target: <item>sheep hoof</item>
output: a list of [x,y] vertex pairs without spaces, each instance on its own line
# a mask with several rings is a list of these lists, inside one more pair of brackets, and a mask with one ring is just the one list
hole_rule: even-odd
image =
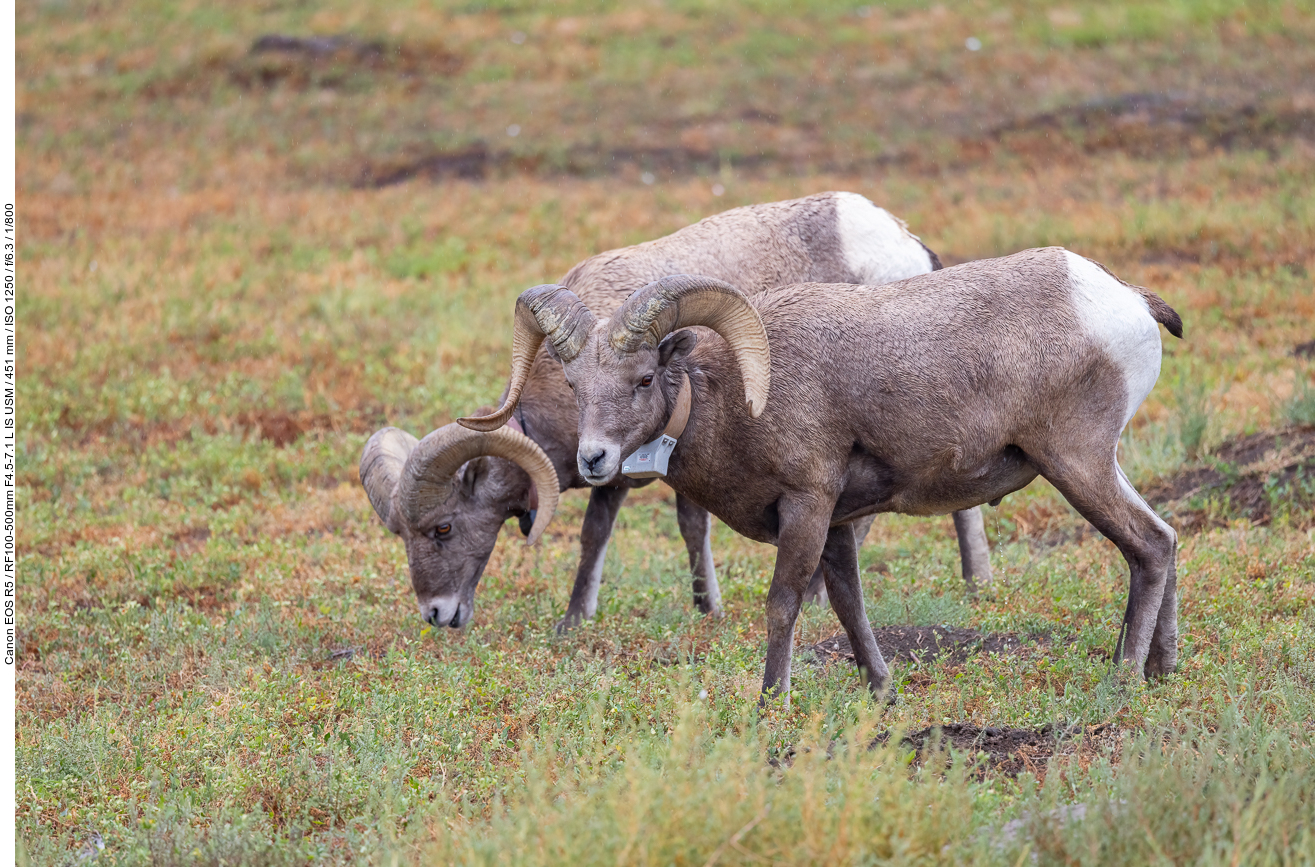
[[1175,673],[1177,668],[1177,657],[1176,648],[1173,652],[1157,653],[1153,647],[1144,665],[1144,675],[1147,680],[1152,680]]
[[574,629],[589,618],[581,612],[574,612],[568,611],[564,617],[558,621],[554,628],[556,635],[563,635]]
[[713,619],[720,619],[723,615],[723,611],[719,602],[708,599],[708,597],[695,594],[695,608],[701,613]]

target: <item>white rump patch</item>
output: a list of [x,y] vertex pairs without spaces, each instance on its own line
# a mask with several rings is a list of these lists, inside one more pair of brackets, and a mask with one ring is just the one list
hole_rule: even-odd
[[930,254],[902,222],[861,195],[842,191],[835,196],[837,228],[847,266],[860,282],[867,285],[879,285],[928,273],[933,269]]
[[1159,374],[1161,362],[1161,343],[1158,325],[1152,316],[1147,301],[1135,290],[1122,283],[1093,262],[1066,250],[1074,306],[1085,333],[1103,350],[1122,372],[1128,395],[1128,402],[1123,421],[1125,427],[1154,386]]

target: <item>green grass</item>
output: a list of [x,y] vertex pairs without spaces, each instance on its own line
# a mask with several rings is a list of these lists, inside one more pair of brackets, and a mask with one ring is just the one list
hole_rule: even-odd
[[1294,388],[1292,396],[1284,410],[1284,420],[1290,423],[1308,425],[1315,424],[1315,378],[1311,374],[1308,364],[1298,368],[1294,380]]
[[[796,663],[791,704],[756,709],[765,637],[761,614],[775,552],[716,526],[713,544],[727,615],[713,622],[694,614],[671,493],[657,485],[631,494],[608,553],[597,618],[566,637],[554,636],[574,572],[585,493],[569,493],[543,544],[528,550],[510,525],[488,567],[469,629],[432,631],[417,618],[402,545],[378,524],[355,476],[363,441],[384,423],[421,433],[496,399],[505,381],[513,298],[595,252],[656,237],[723,208],[837,188],[860,191],[905,219],[949,264],[1048,243],[1070,246],[1164,296],[1185,318],[1186,340],[1167,338],[1160,382],[1125,434],[1120,459],[1139,487],[1193,466],[1232,437],[1309,419],[1309,367],[1291,348],[1312,338],[1315,212],[1305,79],[1315,26],[1308,3],[874,4],[865,11],[806,2],[485,4],[87,4],[70,0],[20,6],[21,389],[18,824],[31,864],[115,864],[708,863],[1309,863],[1315,856],[1311,822],[1315,564],[1309,503],[1274,490],[1274,520],[1258,526],[1227,502],[1210,503],[1212,528],[1180,538],[1181,652],[1178,674],[1143,687],[1110,675],[1108,656],[1126,600],[1126,564],[1043,482],[985,510],[997,583],[979,599],[964,592],[950,520],[882,516],[859,555],[873,625],[949,625],[1032,636],[1019,653],[894,666],[900,701],[875,708],[848,666]],[[1027,728],[1053,723],[1099,731],[1014,779],[967,755],[918,759],[896,737],[869,751],[875,735],[955,722]],[[1120,94],[1168,91],[1242,125],[1232,140],[1192,122],[1028,125],[1030,116]],[[309,65],[248,54],[264,33],[349,34],[398,49],[386,62]],[[494,160],[481,181],[426,177],[376,190],[363,178],[483,143]],[[801,646],[839,631],[830,611],[804,611]]]

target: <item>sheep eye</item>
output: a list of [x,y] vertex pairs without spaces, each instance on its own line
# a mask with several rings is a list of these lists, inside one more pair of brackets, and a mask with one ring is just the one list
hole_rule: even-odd
[[437,540],[439,538],[445,536],[451,532],[451,525],[446,523],[437,526],[431,531],[429,535],[431,539]]
[[642,378],[640,385],[642,387],[647,387],[651,385],[653,379],[653,375],[647,375]]

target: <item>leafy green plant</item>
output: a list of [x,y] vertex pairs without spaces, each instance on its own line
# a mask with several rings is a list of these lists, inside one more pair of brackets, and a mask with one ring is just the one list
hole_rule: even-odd
[[1283,410],[1284,420],[1292,424],[1315,425],[1315,372],[1310,365],[1305,365],[1297,370],[1293,394]]
[[1173,398],[1176,409],[1176,429],[1178,439],[1186,459],[1190,461],[1198,459],[1203,453],[1207,435],[1210,429],[1217,398],[1210,383],[1202,375],[1199,363],[1187,362],[1181,364],[1172,382]]

